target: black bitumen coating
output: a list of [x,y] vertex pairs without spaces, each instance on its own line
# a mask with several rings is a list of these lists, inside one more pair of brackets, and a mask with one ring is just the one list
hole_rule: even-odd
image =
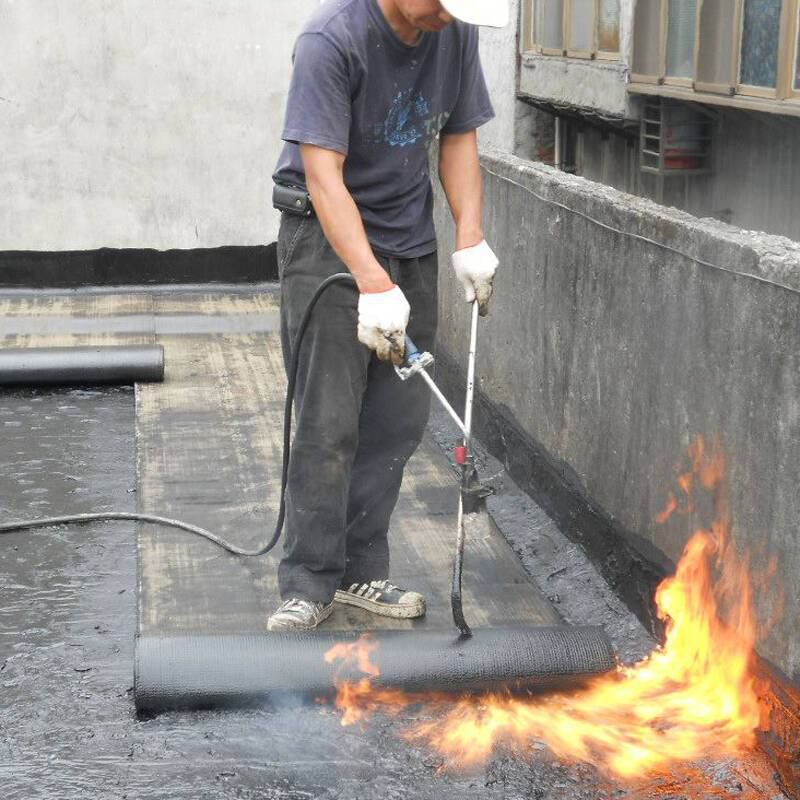
[[69,251],[0,251],[0,290],[11,288],[83,288],[89,286],[106,286],[203,283],[222,281],[230,283],[252,283],[277,279],[277,248],[275,242],[265,246],[225,246],[213,248],[175,249],[170,250],[101,248],[97,250]]
[[[394,735],[409,718],[392,720],[379,716],[364,726],[341,728],[338,715],[327,707],[287,707],[277,711],[171,714],[140,722],[135,717],[131,695],[136,573],[133,525],[124,523],[16,534],[0,539],[0,783],[3,798],[46,798],[50,800],[124,798],[233,798],[379,800],[461,798],[562,800],[596,800],[600,798],[783,797],[759,760],[700,765],[625,788],[611,785],[590,766],[559,764],[541,746],[514,757],[504,752],[470,774],[440,772],[441,758]],[[131,389],[2,391],[0,395],[0,514],[4,519],[60,513],[135,508],[134,440],[134,398]]]

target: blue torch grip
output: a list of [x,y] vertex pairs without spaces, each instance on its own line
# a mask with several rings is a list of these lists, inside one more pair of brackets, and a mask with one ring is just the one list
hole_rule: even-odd
[[414,362],[420,355],[419,350],[407,334],[405,337],[405,358],[407,363],[410,364]]

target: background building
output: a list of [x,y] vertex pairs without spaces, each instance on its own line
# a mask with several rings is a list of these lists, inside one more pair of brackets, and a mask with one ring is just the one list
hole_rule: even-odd
[[800,50],[798,37],[800,9],[796,0],[551,0],[522,0],[518,37],[520,49],[517,99],[539,111],[537,125],[519,110],[514,151],[633,194],[746,228],[800,238]]

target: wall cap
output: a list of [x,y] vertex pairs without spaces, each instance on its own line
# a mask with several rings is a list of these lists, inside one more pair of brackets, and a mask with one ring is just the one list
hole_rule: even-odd
[[481,151],[481,164],[486,171],[556,204],[561,204],[580,215],[588,216],[600,224],[624,231],[628,234],[653,240],[660,247],[687,255],[687,263],[699,261],[703,265],[770,284],[779,289],[800,293],[800,243],[783,236],[744,229],[710,218],[699,218],[679,209],[659,205],[651,200],[623,192],[606,185],[560,171],[548,165],[519,158],[510,154],[486,148]]

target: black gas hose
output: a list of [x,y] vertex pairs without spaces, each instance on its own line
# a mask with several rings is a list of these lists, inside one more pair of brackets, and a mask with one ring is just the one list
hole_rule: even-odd
[[204,538],[230,553],[244,557],[258,557],[270,552],[280,540],[285,520],[285,497],[288,477],[291,449],[292,414],[301,347],[309,323],[317,303],[330,286],[340,283],[348,283],[355,286],[355,280],[350,273],[337,273],[324,280],[315,291],[304,312],[298,331],[289,369],[283,428],[283,452],[279,509],[274,531],[270,540],[256,550],[246,550],[205,529],[182,521],[154,515],[130,512],[108,512],[77,514],[0,524],[0,535],[20,531],[71,524],[82,524],[100,521],[135,521],[155,524],[179,529]]

